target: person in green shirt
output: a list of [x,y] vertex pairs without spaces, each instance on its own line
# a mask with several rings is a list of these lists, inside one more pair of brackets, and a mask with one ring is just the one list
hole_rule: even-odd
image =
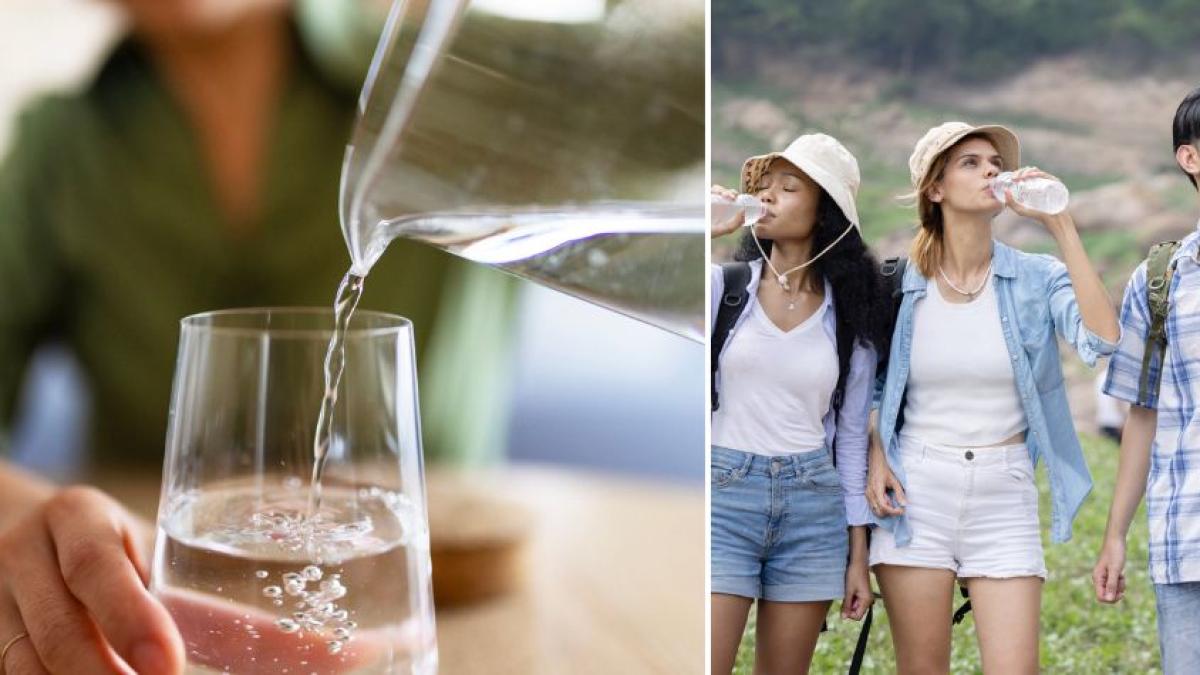
[[[45,98],[20,117],[0,177],[0,457],[5,456],[16,396],[30,356],[39,345],[54,338],[70,346],[84,369],[93,397],[92,464],[159,466],[162,456],[180,317],[198,312],[236,306],[331,305],[338,281],[350,265],[336,217],[342,152],[353,122],[358,81],[340,82],[349,62],[285,0],[257,0],[234,3],[211,0],[124,0],[133,34],[118,44],[83,91]],[[168,614],[145,590],[145,527],[109,497],[89,488],[60,489],[0,459],[0,672],[118,672],[117,659],[143,674],[181,672],[183,644]],[[403,314],[414,322],[422,377],[426,447],[441,456],[476,452],[499,407],[468,400],[496,390],[507,330],[494,331],[511,303],[511,284],[430,249],[395,241],[369,276],[361,306]]]

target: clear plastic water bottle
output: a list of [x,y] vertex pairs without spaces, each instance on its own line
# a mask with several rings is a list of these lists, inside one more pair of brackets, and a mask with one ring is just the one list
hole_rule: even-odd
[[713,225],[725,222],[741,212],[743,216],[743,227],[752,225],[762,218],[766,212],[765,206],[757,198],[747,194],[740,194],[732,202],[717,195],[711,195],[711,221]]
[[1014,172],[1005,172],[998,175],[992,182],[993,193],[1001,203],[1005,203],[1005,191],[1009,189],[1017,202],[1029,208],[1051,214],[1061,213],[1067,206],[1069,201],[1069,190],[1059,181],[1040,177],[1014,181]]

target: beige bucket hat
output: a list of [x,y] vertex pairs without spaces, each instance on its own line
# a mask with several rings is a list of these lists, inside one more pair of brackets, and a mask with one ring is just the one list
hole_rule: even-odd
[[988,138],[995,146],[1003,161],[1005,170],[1016,170],[1020,164],[1020,148],[1018,139],[1012,131],[1004,126],[994,125],[973,126],[959,121],[952,121],[932,128],[918,141],[909,159],[910,177],[914,188],[919,188],[921,182],[938,156],[967,135],[979,134]]
[[821,187],[834,201],[852,225],[861,232],[855,199],[861,180],[858,163],[855,158],[839,141],[824,133],[813,133],[799,136],[781,152],[773,152],[749,158],[743,164],[741,176],[741,192],[750,192],[774,159],[779,158],[785,159],[802,171]]

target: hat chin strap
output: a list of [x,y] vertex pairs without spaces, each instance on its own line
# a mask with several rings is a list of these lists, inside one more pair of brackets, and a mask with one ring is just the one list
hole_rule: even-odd
[[780,286],[786,291],[791,291],[790,284],[787,277],[792,273],[806,268],[814,263],[829,251],[847,235],[854,226],[851,222],[841,235],[819,253],[805,262],[790,269],[785,272],[781,273],[774,267],[762,246],[754,230],[754,224],[750,225],[752,236],[756,245],[763,257],[763,260],[775,277]]

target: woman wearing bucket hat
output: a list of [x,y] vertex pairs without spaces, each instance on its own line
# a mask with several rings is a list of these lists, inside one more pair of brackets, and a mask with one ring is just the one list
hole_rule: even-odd
[[[806,672],[831,600],[843,598],[842,617],[860,620],[873,600],[867,570],[866,525],[872,520],[865,498],[867,425],[878,350],[885,350],[889,333],[887,303],[877,276],[877,268],[862,239],[854,199],[860,181],[857,161],[838,141],[824,134],[801,135],[786,150],[750,158],[743,165],[741,189],[760,198],[767,213],[743,233],[736,264],[712,267],[713,370],[711,555],[712,559],[712,673],[731,672],[751,604],[757,601],[756,672]],[[714,185],[713,192],[729,197],[734,192]],[[739,229],[737,222],[713,233]]]
[[[1034,467],[1043,458],[1051,480],[1052,540],[1067,541],[1074,516],[1092,484],[1068,409],[1055,333],[1071,344],[1088,365],[1113,351],[1121,333],[1110,299],[1088,260],[1070,215],[1035,212],[1016,203],[1008,193],[1004,204],[992,195],[991,182],[999,172],[1019,167],[1019,143],[1007,128],[950,122],[931,129],[916,145],[909,164],[921,224],[899,287],[902,292],[879,409],[878,436],[872,437],[868,499],[882,526],[872,537],[870,557],[887,608],[899,673],[948,673],[950,664],[951,606],[956,579],[970,591],[984,672],[1037,673],[1041,588],[1046,575],[1039,526]],[[992,221],[1005,207],[1040,222],[1056,239],[1062,259],[1020,252],[993,239]],[[1017,172],[1017,180],[1050,176],[1032,167]]]

